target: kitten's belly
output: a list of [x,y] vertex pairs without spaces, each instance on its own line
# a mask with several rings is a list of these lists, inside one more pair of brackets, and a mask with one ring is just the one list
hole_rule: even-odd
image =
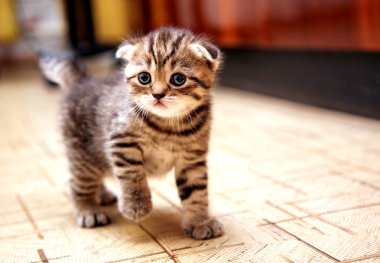
[[[170,171],[172,168],[174,164],[174,160],[175,160],[173,153],[163,148],[154,148],[147,150],[147,155],[144,155],[144,167],[146,172],[148,176],[151,175],[163,175]],[[144,153],[146,152],[144,149]]]

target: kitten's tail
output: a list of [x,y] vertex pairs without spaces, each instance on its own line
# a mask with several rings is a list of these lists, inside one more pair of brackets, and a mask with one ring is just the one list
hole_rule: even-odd
[[38,56],[38,62],[43,75],[50,81],[56,83],[60,86],[65,89],[69,89],[73,84],[80,82],[89,76],[83,64],[79,60],[77,56],[73,52],[65,51],[66,52],[61,51],[39,50],[37,54]]

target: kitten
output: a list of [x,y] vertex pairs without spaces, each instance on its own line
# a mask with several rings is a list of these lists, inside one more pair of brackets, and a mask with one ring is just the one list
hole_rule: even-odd
[[216,47],[205,39],[194,35],[189,30],[170,28],[161,28],[141,38],[131,39],[122,44],[116,52],[116,57],[126,61],[124,72],[100,79],[90,77],[74,56],[63,56],[47,52],[41,52],[39,62],[45,76],[49,79],[67,88],[67,94],[63,102],[62,113],[62,128],[72,175],[71,181],[71,190],[78,224],[83,227],[93,227],[106,225],[111,222],[109,217],[100,207],[116,201],[116,197],[103,186],[102,179],[109,172],[119,181],[121,194],[118,204],[119,209],[125,218],[136,221],[146,217],[152,210],[151,194],[146,180],[150,175],[165,174],[174,167],[179,196],[184,207],[182,226],[186,234],[196,239],[206,239],[223,235],[223,226],[208,214],[208,195],[207,186],[208,178],[206,157],[208,150],[211,120],[211,87],[221,62],[221,53]]

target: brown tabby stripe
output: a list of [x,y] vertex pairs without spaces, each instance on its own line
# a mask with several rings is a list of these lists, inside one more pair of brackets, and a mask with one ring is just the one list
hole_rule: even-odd
[[82,167],[88,171],[89,172],[96,174],[100,173],[100,171],[95,167],[89,163],[88,162],[84,162],[82,161],[81,163]]
[[205,89],[209,89],[210,87],[204,83],[204,82],[199,79],[195,77],[189,77],[189,79],[195,82],[201,87]]
[[[176,130],[172,130],[167,128],[161,127],[158,125],[146,115],[142,114],[142,110],[135,104],[131,106],[135,108],[135,112],[139,118],[143,119],[144,122],[151,128],[161,133],[167,134],[168,135],[187,136],[195,134],[204,126],[208,119],[209,112],[208,110],[210,106],[209,104],[204,104],[200,106],[194,110],[190,113],[190,117],[193,118],[196,116],[199,117],[200,113],[205,112],[202,117],[204,118],[197,118],[200,121],[195,126],[188,129],[180,130],[181,131]],[[189,122],[188,116],[184,117],[183,121],[187,123]]]
[[147,88],[150,88],[151,86],[152,85],[141,86],[137,84],[133,83],[129,84],[134,88],[131,92],[132,95],[138,95],[142,93],[146,92]]
[[206,184],[193,184],[195,185],[190,185],[185,187],[180,190],[180,199],[183,201],[189,198],[193,192],[194,191],[204,190],[208,187],[207,186]]
[[[85,174],[86,174],[86,176],[82,176],[80,177],[84,179],[83,181],[86,180],[92,181],[96,180],[97,177],[97,173],[92,173],[80,166],[76,166],[71,168],[72,173],[77,177],[78,177],[78,173]],[[90,174],[94,176],[93,177],[89,176]]]
[[158,132],[163,133],[169,135],[184,136],[188,136],[196,134],[205,124],[207,122],[207,118],[206,117],[201,119],[200,120],[197,124],[197,125],[191,128],[178,131],[165,128],[159,126],[147,116],[143,116],[140,112],[138,117],[142,118],[147,125]]
[[202,149],[195,149],[193,150],[188,150],[187,153],[193,154],[199,156],[203,155],[207,153],[207,151]]
[[199,95],[195,93],[192,93],[188,95],[190,96],[196,100],[200,101],[202,97]]
[[155,55],[153,46],[154,44],[154,39],[153,35],[152,35],[149,40],[149,49],[151,54],[152,54],[154,61],[154,62],[157,66],[157,60],[156,55]]
[[69,156],[70,160],[74,166],[79,166],[84,168],[93,173],[97,173],[101,172],[99,168],[94,161],[91,156],[92,152],[82,149],[83,148],[83,144],[90,143],[86,141],[80,143],[71,145],[72,148],[75,149],[75,153],[73,153]]
[[99,187],[99,185],[96,181],[95,184],[90,184],[86,183],[82,184],[81,183],[80,181],[75,180],[75,178],[71,178],[70,181],[71,188],[80,192],[86,191],[87,192],[93,190],[96,192]]
[[199,106],[195,109],[190,112],[188,116],[191,118],[199,117],[202,112],[206,111],[208,112],[210,108],[210,106],[207,102],[207,104],[203,104]]
[[128,166],[124,163],[119,161],[115,161],[114,164],[118,167],[125,167]]
[[182,176],[182,175],[176,179],[176,184],[178,187],[185,184],[187,182],[187,178],[186,176]]
[[152,60],[150,56],[148,56],[144,58],[146,65],[147,63],[148,68],[152,67],[151,66]]
[[123,153],[119,152],[112,152],[112,156],[115,156],[119,158],[126,163],[132,165],[142,165],[143,163],[142,161],[130,159],[126,157],[125,156]]
[[128,137],[139,137],[139,136],[133,133],[129,132],[124,132],[126,133],[120,133],[114,134],[111,136],[111,140],[120,139],[122,139]]
[[75,178],[83,182],[88,182],[88,183],[96,181],[99,178],[95,177],[91,177],[80,175],[81,176],[77,175],[76,174]]
[[206,58],[206,62],[208,69],[211,69],[209,70],[213,71],[213,65],[211,61],[207,59]]
[[116,178],[122,180],[128,180],[132,183],[135,183],[144,179],[144,174],[138,171],[127,171],[129,172],[125,172],[122,174],[116,175]]
[[94,170],[97,170],[97,168],[93,167],[91,158],[88,154],[88,152],[81,149],[80,147],[82,147],[82,144],[73,144],[72,147],[78,148],[75,155],[74,154],[70,155],[70,157],[74,163],[76,162],[82,166],[87,163],[91,166],[86,165],[86,169],[92,170],[93,172],[95,172]]
[[138,75],[134,75],[126,78],[127,80],[128,81],[136,77]]
[[206,173],[201,177],[198,179],[204,180],[208,179],[208,174]]
[[122,175],[136,175],[137,173],[141,173],[141,169],[138,169],[137,167],[137,170],[135,166],[134,169],[129,169],[132,167],[128,167],[128,169],[123,171],[122,174],[117,174],[117,176]]
[[83,181],[79,178],[82,178],[80,177],[75,176],[71,178],[70,181],[71,184],[76,185],[85,189],[87,189],[87,187],[94,188],[100,187],[99,186],[99,181],[98,179],[94,179],[91,181]]
[[97,181],[98,179],[99,174],[96,174],[88,173],[88,171],[82,171],[82,170],[77,168],[78,169],[73,170],[72,168],[71,171],[74,177],[83,182],[85,182],[89,183]]
[[158,37],[157,42],[160,43],[160,42],[163,43],[167,43],[170,39],[171,41],[171,34],[168,32],[160,32],[162,33],[158,35]]
[[95,194],[94,192],[88,193],[79,192],[75,190],[72,188],[71,190],[73,195],[80,197],[89,197],[94,195]]
[[178,61],[175,59],[174,58],[171,62],[171,69],[173,70],[176,65],[177,65]]
[[186,34],[181,34],[175,41],[172,46],[172,50],[171,51],[163,60],[161,64],[161,66],[165,66],[165,65],[170,58],[175,55],[185,35]]
[[208,206],[208,204],[204,201],[192,201],[191,200],[190,205],[197,205],[204,206]]
[[180,174],[181,172],[181,174],[185,174],[189,171],[193,170],[200,167],[204,167],[206,166],[206,162],[204,161],[201,161],[194,163],[181,170]]
[[123,148],[135,148],[139,150],[140,152],[144,152],[143,151],[139,144],[134,142],[130,143],[126,143],[120,142],[121,143],[116,143],[112,145],[112,147]]
[[97,190],[99,187],[98,183],[97,185],[83,185],[75,184],[75,187],[79,189],[77,190]]

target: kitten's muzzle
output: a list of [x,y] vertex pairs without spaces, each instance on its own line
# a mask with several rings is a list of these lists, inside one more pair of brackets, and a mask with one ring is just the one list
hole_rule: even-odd
[[165,97],[166,94],[162,93],[155,93],[157,94],[152,94],[152,96],[158,100],[159,100],[164,97]]

